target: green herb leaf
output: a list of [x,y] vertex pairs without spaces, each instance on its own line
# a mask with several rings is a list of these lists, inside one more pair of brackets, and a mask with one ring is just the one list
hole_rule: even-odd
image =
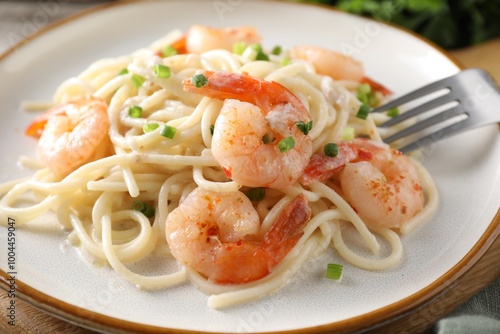
[[306,124],[305,122],[301,121],[300,121],[297,123],[296,124],[300,131],[306,135],[309,133],[312,128],[313,122],[312,120]]

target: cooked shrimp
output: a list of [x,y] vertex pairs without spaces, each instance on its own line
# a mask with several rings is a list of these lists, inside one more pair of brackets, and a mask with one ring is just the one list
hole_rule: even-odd
[[[310,120],[310,116],[306,108],[296,96],[283,86],[275,82],[270,82],[244,74],[204,71],[200,71],[208,80],[208,84],[201,88],[195,87],[190,80],[184,81],[184,90],[214,98],[225,100],[219,116],[215,123],[212,144],[212,153],[229,178],[242,185],[253,187],[267,187],[277,189],[281,189],[291,185],[300,177],[312,154],[312,139],[298,128],[297,123],[302,122],[307,124]],[[283,147],[285,142],[291,145]]]
[[110,124],[107,113],[107,105],[103,100],[87,96],[58,106],[38,117],[28,126],[26,133],[35,136],[40,135],[37,151],[42,162],[56,175],[63,177],[84,164],[101,157],[109,152],[109,139],[108,132]]
[[185,266],[194,270],[206,277],[209,281],[221,284],[239,284],[253,281],[267,276],[272,270],[292,249],[303,234],[303,227],[310,220],[311,211],[304,196],[300,195],[293,199],[277,218],[269,230],[260,241],[257,236],[260,226],[259,216],[248,198],[241,191],[220,193],[199,188],[195,188],[179,206],[168,215],[165,225],[166,237],[173,256]]
[[355,139],[354,141],[340,143],[338,156],[331,158],[321,153],[313,156],[301,180],[306,185],[316,181],[324,180],[333,176],[338,176],[344,199],[357,211],[361,218],[371,223],[387,226],[391,228],[398,228],[421,210],[424,204],[424,197],[418,172],[409,159],[400,152],[392,149],[384,144],[365,139]]
[[173,43],[173,47],[180,53],[189,53],[200,54],[204,52],[216,49],[223,49],[232,52],[234,43],[243,42],[249,45],[261,42],[261,38],[257,31],[254,27],[246,26],[230,28],[215,28],[199,25],[193,25],[181,39]]
[[336,80],[350,80],[362,83],[368,83],[375,90],[380,92],[384,95],[390,95],[392,92],[384,86],[370,78],[365,76],[363,64],[359,61],[349,56],[336,51],[324,49],[324,48],[313,46],[295,46],[290,52],[292,57],[305,60],[313,64],[318,74],[329,76]]

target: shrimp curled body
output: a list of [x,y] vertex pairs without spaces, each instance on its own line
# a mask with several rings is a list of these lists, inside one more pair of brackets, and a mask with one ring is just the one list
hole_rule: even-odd
[[247,26],[227,28],[214,28],[198,25],[193,25],[188,31],[186,35],[186,46],[187,52],[191,53],[200,54],[204,52],[216,49],[223,49],[232,52],[234,43],[243,42],[249,44],[260,43],[261,39],[256,28]]
[[399,228],[422,209],[424,204],[424,197],[418,172],[409,159],[400,152],[389,148],[386,144],[364,139],[357,139],[353,141],[339,143],[339,154],[332,158],[322,154],[317,154],[313,156],[301,179],[302,184],[309,184],[332,177],[338,178],[344,199],[357,211],[360,217],[370,223],[386,226],[392,228]]
[[[40,160],[55,174],[60,177],[64,177],[84,164],[102,157],[109,153],[109,137],[108,132],[110,124],[107,112],[107,105],[103,100],[91,97],[84,97],[79,99],[57,106],[34,120],[26,131],[29,135],[30,131],[35,137],[41,132],[37,149]],[[33,129],[41,129],[37,132],[33,133]]]
[[392,94],[391,90],[367,76],[365,74],[363,64],[359,61],[345,54],[336,51],[330,50],[315,46],[302,45],[304,46],[296,46],[290,50],[292,57],[305,60],[313,64],[319,74],[329,76],[336,80],[350,80],[362,83],[367,83],[375,90],[386,96]]
[[[300,177],[312,154],[312,141],[310,137],[302,132],[296,124],[300,122],[308,123],[310,119],[309,112],[297,97],[283,86],[275,82],[267,81],[244,74],[218,72],[200,71],[208,80],[208,84],[200,88],[195,87],[189,80],[184,81],[184,89],[188,91],[225,101],[214,126],[212,145],[212,153],[224,170],[227,176],[242,185],[252,187],[265,187],[277,189],[281,189],[291,185]],[[283,150],[280,146],[281,140],[292,140],[291,148]]]
[[293,199],[278,217],[269,230],[260,241],[257,236],[260,226],[260,221],[257,213],[249,199],[241,192],[232,192],[220,193],[206,190],[200,187],[192,191],[180,205],[168,215],[165,226],[167,240],[173,256],[184,265],[202,274],[210,281],[222,284],[237,284],[249,282],[265,277],[289,252],[295,245],[303,233],[303,227],[310,220],[311,211],[304,196],[300,195]]

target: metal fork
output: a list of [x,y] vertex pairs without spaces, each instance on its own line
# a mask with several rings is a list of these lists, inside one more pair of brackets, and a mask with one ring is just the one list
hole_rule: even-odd
[[[414,140],[397,149],[406,153],[468,130],[490,124],[500,122],[500,90],[491,76],[482,69],[475,68],[464,70],[455,75],[432,83],[409,93],[372,110],[373,113],[386,111],[414,101],[420,98],[439,91],[448,90],[446,94],[423,103],[404,112],[380,125],[378,127],[390,127],[416,116],[420,116],[414,124],[384,139],[386,143],[390,144],[400,139],[407,138],[411,135],[415,135]],[[431,113],[432,111],[452,102],[456,105],[443,111]],[[440,129],[431,130],[436,124],[442,124]],[[424,133],[427,128],[428,132],[418,136],[419,131]],[[425,113],[432,115],[424,118]]]

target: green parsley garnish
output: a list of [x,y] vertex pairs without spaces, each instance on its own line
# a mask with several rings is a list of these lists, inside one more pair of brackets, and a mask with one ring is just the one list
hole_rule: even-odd
[[123,68],[118,74],[119,75],[124,75],[129,73],[128,69],[127,68]]
[[300,121],[297,123],[296,124],[300,131],[306,135],[309,133],[312,128],[313,122],[312,120],[307,123],[307,124],[302,121]]

